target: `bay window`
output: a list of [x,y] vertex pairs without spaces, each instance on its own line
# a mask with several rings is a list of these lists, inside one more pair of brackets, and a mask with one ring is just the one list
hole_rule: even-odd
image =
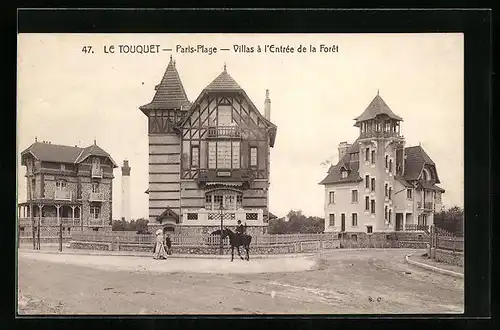
[[242,194],[235,191],[218,191],[205,194],[205,209],[210,210],[220,210],[221,204],[224,210],[234,210],[238,209],[242,207]]
[[[211,169],[240,169],[240,141],[209,141],[208,144],[208,168]],[[199,151],[196,152],[199,154]]]

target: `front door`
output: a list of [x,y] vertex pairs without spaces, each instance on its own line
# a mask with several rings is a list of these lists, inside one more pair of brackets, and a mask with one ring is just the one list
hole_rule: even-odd
[[345,230],[345,215],[343,212],[341,215],[341,231],[344,232]]
[[403,214],[401,213],[396,213],[396,231],[400,231],[403,230]]

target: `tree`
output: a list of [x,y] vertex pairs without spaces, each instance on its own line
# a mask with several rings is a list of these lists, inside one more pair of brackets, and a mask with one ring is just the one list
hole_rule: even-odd
[[464,212],[462,208],[458,206],[454,206],[435,214],[434,217],[434,226],[444,229],[457,235],[462,235],[464,230]]
[[270,220],[268,230],[269,234],[277,234],[300,233],[322,233],[324,230],[324,219],[317,217],[308,217],[303,214],[301,210],[292,210],[287,214],[288,222],[283,218],[278,219]]

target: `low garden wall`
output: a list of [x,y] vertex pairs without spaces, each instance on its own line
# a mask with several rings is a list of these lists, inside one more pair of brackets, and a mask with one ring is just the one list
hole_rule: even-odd
[[[284,254],[316,251],[326,249],[333,249],[341,247],[339,240],[330,240],[328,241],[313,241],[283,244],[258,245],[250,247],[250,254]],[[148,243],[127,243],[105,242],[93,242],[71,241],[70,247],[76,249],[116,251],[153,252],[154,244]],[[174,245],[172,248],[172,253],[177,254],[219,254],[220,249],[218,245]],[[229,245],[224,245],[224,254],[230,254],[231,252]],[[242,255],[246,252],[240,246],[240,251]],[[234,253],[237,255],[236,248]]]
[[339,234],[340,247],[343,248],[406,248],[425,249],[428,242],[428,237],[422,233],[399,233],[394,233],[347,233]]
[[464,266],[464,256],[463,252],[459,251],[455,251],[440,249],[432,248],[431,249],[429,245],[428,250],[428,257],[437,261],[462,267]]

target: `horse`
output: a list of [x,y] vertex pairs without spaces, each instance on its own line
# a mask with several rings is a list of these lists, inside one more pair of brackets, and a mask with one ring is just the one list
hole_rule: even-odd
[[[231,249],[231,263],[234,259],[234,249],[236,246],[238,254],[242,260],[246,260],[249,261],[249,249],[252,238],[252,236],[245,234],[237,234],[225,227],[222,231],[222,239],[228,236],[230,241]],[[242,258],[239,247],[241,246],[245,247],[246,253],[246,258]],[[216,230],[209,235],[221,235],[221,230]]]

